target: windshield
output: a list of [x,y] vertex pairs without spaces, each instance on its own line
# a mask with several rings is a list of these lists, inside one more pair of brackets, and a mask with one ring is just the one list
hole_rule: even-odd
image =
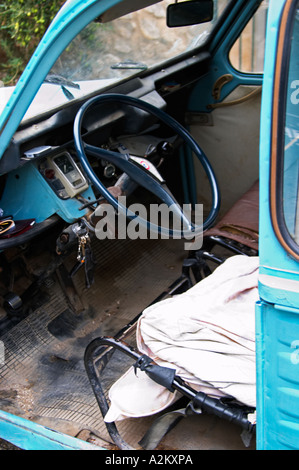
[[204,43],[214,24],[230,0],[221,0],[215,3],[213,21],[197,25],[175,28],[166,27],[166,8],[174,0],[165,0],[159,3],[104,24],[93,23],[83,30],[62,55],[53,68],[52,72],[63,76],[69,79],[78,81],[83,80],[108,79],[116,81],[151,67]]
[[[53,110],[71,100],[78,99],[91,94],[123,79],[140,73],[167,60],[175,57],[204,43],[212,29],[230,0],[218,0],[214,2],[214,16],[212,22],[185,27],[169,28],[166,24],[166,8],[174,0],[164,0],[160,2],[107,23],[92,22],[72,41],[60,56],[52,68],[25,116],[23,122],[39,114]],[[14,88],[2,86],[0,92],[2,97],[0,107],[6,103]]]

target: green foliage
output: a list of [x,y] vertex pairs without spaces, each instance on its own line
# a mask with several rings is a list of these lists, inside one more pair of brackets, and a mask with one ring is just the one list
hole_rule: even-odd
[[13,84],[15,80],[19,77],[22,71],[49,25],[52,20],[65,1],[66,0],[0,0],[0,79],[6,84]]

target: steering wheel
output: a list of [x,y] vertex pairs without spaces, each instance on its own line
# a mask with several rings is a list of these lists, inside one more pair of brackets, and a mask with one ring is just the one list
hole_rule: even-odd
[[[187,130],[174,119],[163,111],[148,103],[136,98],[120,94],[104,94],[92,98],[84,103],[77,113],[74,123],[74,139],[76,151],[83,168],[91,181],[106,201],[111,204],[118,213],[122,213],[130,220],[138,218],[138,223],[146,225],[147,229],[153,232],[163,233],[164,228],[138,216],[123,205],[109,192],[93,171],[86,154],[111,162],[125,173],[138,184],[148,190],[170,207],[172,212],[179,217],[183,225],[183,230],[167,229],[167,236],[174,237],[183,235],[187,237],[199,235],[213,224],[219,211],[220,201],[219,189],[214,172],[205,154]],[[167,187],[163,179],[156,169],[152,169],[153,164],[148,161],[145,169],[144,164],[145,158],[139,160],[135,157],[87,144],[82,139],[82,123],[85,115],[89,109],[95,105],[113,102],[113,101],[138,108],[155,116],[175,131],[191,149],[202,164],[210,184],[212,196],[211,211],[202,225],[194,225],[188,218]]]

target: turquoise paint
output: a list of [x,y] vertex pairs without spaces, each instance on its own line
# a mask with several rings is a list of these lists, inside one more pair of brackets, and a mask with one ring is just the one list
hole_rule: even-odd
[[299,324],[299,309],[289,309],[261,301],[256,308],[256,327],[257,331],[256,342],[258,386],[257,391],[257,450],[286,450],[299,449],[299,409],[298,405],[299,397],[299,358],[298,354]]
[[[33,163],[28,163],[22,167],[9,173],[7,177],[6,185],[1,200],[3,207],[5,207],[5,215],[12,215],[15,220],[21,220],[29,218],[34,218],[38,224],[56,213],[66,222],[71,223],[85,215],[87,210],[80,211],[79,209],[82,203],[75,198],[63,200],[58,197],[50,187]],[[89,188],[81,194],[84,198],[91,201],[95,199],[92,189]]]
[[260,162],[260,267],[261,279],[259,285],[259,291],[261,300],[256,307],[256,346],[257,368],[257,450],[276,450],[299,449],[299,393],[299,357],[297,352],[299,336],[299,275],[298,262],[287,253],[277,239],[272,227],[269,200],[271,132],[272,98],[276,57],[276,49],[280,18],[286,1],[281,0],[271,0],[267,29],[264,82],[263,87],[261,117]]
[[269,20],[267,30],[267,37],[265,57],[265,66],[263,90],[262,97],[260,151],[260,254],[261,268],[264,273],[268,272],[277,276],[285,276],[287,271],[290,279],[298,277],[298,262],[287,254],[277,239],[273,230],[270,215],[269,189],[270,179],[270,162],[271,130],[272,100],[272,95],[276,54],[276,48],[278,27],[282,9],[285,2],[281,0],[270,2]]
[[1,438],[11,443],[17,447],[23,450],[88,450],[92,451],[97,450],[106,450],[100,447],[95,446],[86,442],[59,432],[50,429],[30,421],[2,411],[0,409],[0,424]]

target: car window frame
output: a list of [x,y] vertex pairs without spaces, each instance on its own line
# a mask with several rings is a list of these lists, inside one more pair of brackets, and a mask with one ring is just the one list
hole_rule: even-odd
[[287,253],[299,262],[299,246],[290,234],[284,217],[283,194],[283,186],[284,182],[283,171],[285,135],[285,123],[287,92],[289,68],[289,64],[291,49],[291,35],[292,35],[296,9],[298,4],[298,0],[287,0],[283,9],[280,21],[277,48],[273,90],[273,101],[272,112],[271,135],[270,170],[270,211],[272,226],[275,234],[278,240]]

